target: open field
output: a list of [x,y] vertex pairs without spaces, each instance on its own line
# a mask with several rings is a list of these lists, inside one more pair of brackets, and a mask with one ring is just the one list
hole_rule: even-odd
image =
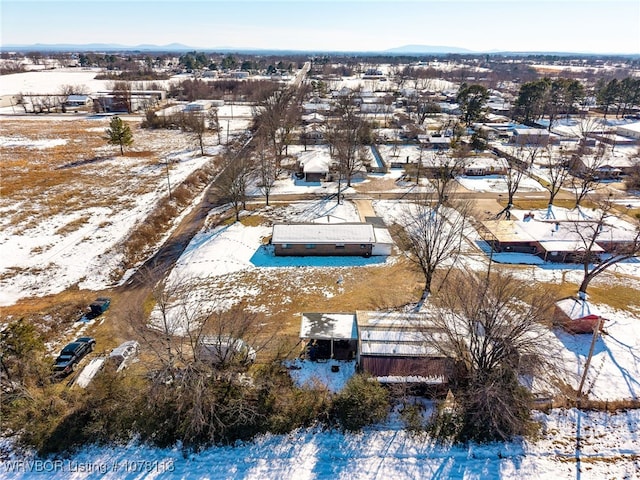
[[102,289],[120,280],[114,274],[122,274],[121,265],[125,260],[121,243],[137,228],[168,192],[168,176],[174,187],[186,179],[189,174],[211,161],[211,156],[199,157],[192,153],[187,137],[175,131],[161,132],[140,130],[133,122],[134,145],[121,156],[115,147],[108,146],[104,137],[109,119],[73,119],[66,121],[35,119],[9,120],[3,117],[0,144],[3,150],[0,207],[2,214],[2,235],[0,245],[12,255],[3,255],[0,266],[1,304],[9,305],[22,298],[57,293],[72,287],[79,288]]

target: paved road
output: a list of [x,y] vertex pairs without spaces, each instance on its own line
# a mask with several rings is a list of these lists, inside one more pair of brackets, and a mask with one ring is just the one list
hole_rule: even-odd
[[294,87],[298,88],[304,80],[311,67],[311,63],[309,62],[305,62],[305,63],[301,69],[296,75],[296,77],[293,82]]

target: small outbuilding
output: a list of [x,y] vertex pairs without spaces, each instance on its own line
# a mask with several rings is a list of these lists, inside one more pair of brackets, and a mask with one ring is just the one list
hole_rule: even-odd
[[313,361],[327,359],[350,360],[355,358],[357,347],[357,332],[355,314],[351,313],[302,313],[300,339],[306,342],[305,351],[305,356]]
[[540,128],[516,128],[512,130],[512,142],[517,145],[536,145],[544,147],[550,143],[550,134],[548,130]]
[[358,335],[358,346],[357,361],[360,370],[374,376],[382,383],[408,383],[433,386],[437,388],[447,386],[454,373],[454,366],[452,360],[444,356],[435,346],[436,342],[442,342],[447,340],[434,325],[428,313],[381,312],[365,311],[357,311],[356,316]]
[[471,176],[502,175],[506,173],[508,169],[508,163],[504,158],[496,157],[474,157],[465,159],[463,171],[464,171],[464,175]]
[[85,107],[88,108],[92,106],[93,102],[92,98],[89,95],[73,94],[68,96],[66,101],[64,104],[65,108],[70,109],[76,109]]
[[[329,175],[331,158],[319,155],[312,151],[313,152],[305,152],[306,155],[301,155],[299,162],[299,169],[303,176],[305,182],[318,182],[326,180],[328,173]],[[316,139],[308,138],[314,140]]]
[[602,329],[605,320],[593,306],[589,304],[588,300],[574,297],[568,297],[557,301],[554,306],[554,313],[553,320],[555,324],[560,326],[568,332],[577,334],[588,333],[593,333],[595,329]]

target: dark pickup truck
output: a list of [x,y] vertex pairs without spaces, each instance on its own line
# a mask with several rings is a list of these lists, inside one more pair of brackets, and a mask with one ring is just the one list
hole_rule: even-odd
[[91,337],[81,337],[65,346],[55,361],[53,368],[54,374],[61,376],[65,376],[74,371],[75,371],[79,362],[83,358],[95,348],[96,340]]
[[100,297],[90,304],[91,315],[98,316],[105,312],[109,308],[110,304],[110,299],[105,297]]

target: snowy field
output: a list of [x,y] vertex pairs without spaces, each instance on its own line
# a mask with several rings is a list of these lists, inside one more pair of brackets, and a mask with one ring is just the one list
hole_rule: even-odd
[[[0,459],[0,478],[9,480],[48,479],[114,479],[140,480],[163,479],[308,480],[342,479],[357,480],[413,480],[417,479],[472,480],[494,479],[533,480],[545,479],[566,480],[640,479],[640,466],[637,459],[640,452],[640,411],[636,410],[614,414],[587,412],[571,409],[536,415],[542,426],[540,439],[533,441],[451,447],[434,444],[428,437],[403,430],[397,416],[392,415],[388,423],[353,434],[311,429],[296,431],[286,435],[264,435],[252,442],[242,443],[232,447],[216,447],[185,456],[180,449],[156,449],[133,444],[115,448],[89,447],[66,459],[36,462],[34,457],[10,453]],[[11,448],[6,442],[0,449]]]
[[[240,303],[257,297],[275,284],[279,286],[279,298],[273,299],[276,304],[285,305],[291,302],[289,292],[316,292],[328,298],[335,294],[335,286],[315,285],[312,280],[321,269],[372,267],[385,264],[387,257],[275,257],[271,246],[265,245],[267,239],[271,234],[271,224],[279,222],[358,222],[359,218],[356,207],[349,201],[339,205],[333,200],[298,201],[285,207],[272,206],[260,208],[250,213],[266,219],[258,226],[246,226],[239,222],[210,229],[206,228],[195,236],[178,261],[166,281],[169,290],[175,285],[188,286],[182,289],[188,292],[174,299],[173,306],[167,314],[173,331],[183,334],[188,325],[184,324],[181,306],[185,302],[191,305],[193,310],[198,309],[204,312],[227,310]],[[160,310],[153,310],[151,318],[151,323],[160,324]],[[274,313],[267,304],[251,307],[261,311]]]
[[106,90],[108,86],[114,82],[110,80],[95,80],[95,76],[102,71],[99,69],[69,68],[65,69],[58,69],[26,72],[0,76],[0,95],[16,95],[21,93],[44,94],[56,94],[60,93],[60,88],[64,85],[82,86],[86,89],[87,93],[93,93]]
[[[19,199],[4,198],[0,200],[0,250],[12,254],[0,256],[0,305],[10,305],[25,297],[47,295],[60,292],[75,284],[82,288],[98,290],[111,286],[113,282],[109,275],[123,259],[116,246],[127,237],[132,228],[144,220],[160,199],[167,194],[167,161],[171,181],[175,187],[192,172],[210,161],[210,157],[202,157],[186,142],[184,137],[174,132],[159,141],[151,132],[134,133],[134,146],[144,148],[145,135],[162,158],[156,163],[144,158],[115,155],[113,147],[99,147],[95,154],[100,161],[84,162],[82,157],[78,159],[77,166],[64,164],[60,168],[75,168],[79,175],[89,172],[95,177],[110,178],[103,185],[91,187],[87,201],[71,210],[62,208],[54,214],[22,219],[21,212],[34,210],[40,201],[47,207],[51,192],[45,192],[42,196]],[[0,147],[5,161],[9,161],[15,150],[20,156],[30,149],[42,150],[43,157],[70,142],[78,142],[75,138],[46,138],[45,128],[33,133],[0,137]],[[75,119],[77,131],[93,132],[94,136],[105,130],[109,119],[89,120]],[[146,186],[134,196],[121,195],[131,188],[132,184]],[[220,146],[207,147],[207,154],[212,155],[221,150]],[[68,185],[70,191],[78,185]],[[68,186],[56,186],[55,191]]]

